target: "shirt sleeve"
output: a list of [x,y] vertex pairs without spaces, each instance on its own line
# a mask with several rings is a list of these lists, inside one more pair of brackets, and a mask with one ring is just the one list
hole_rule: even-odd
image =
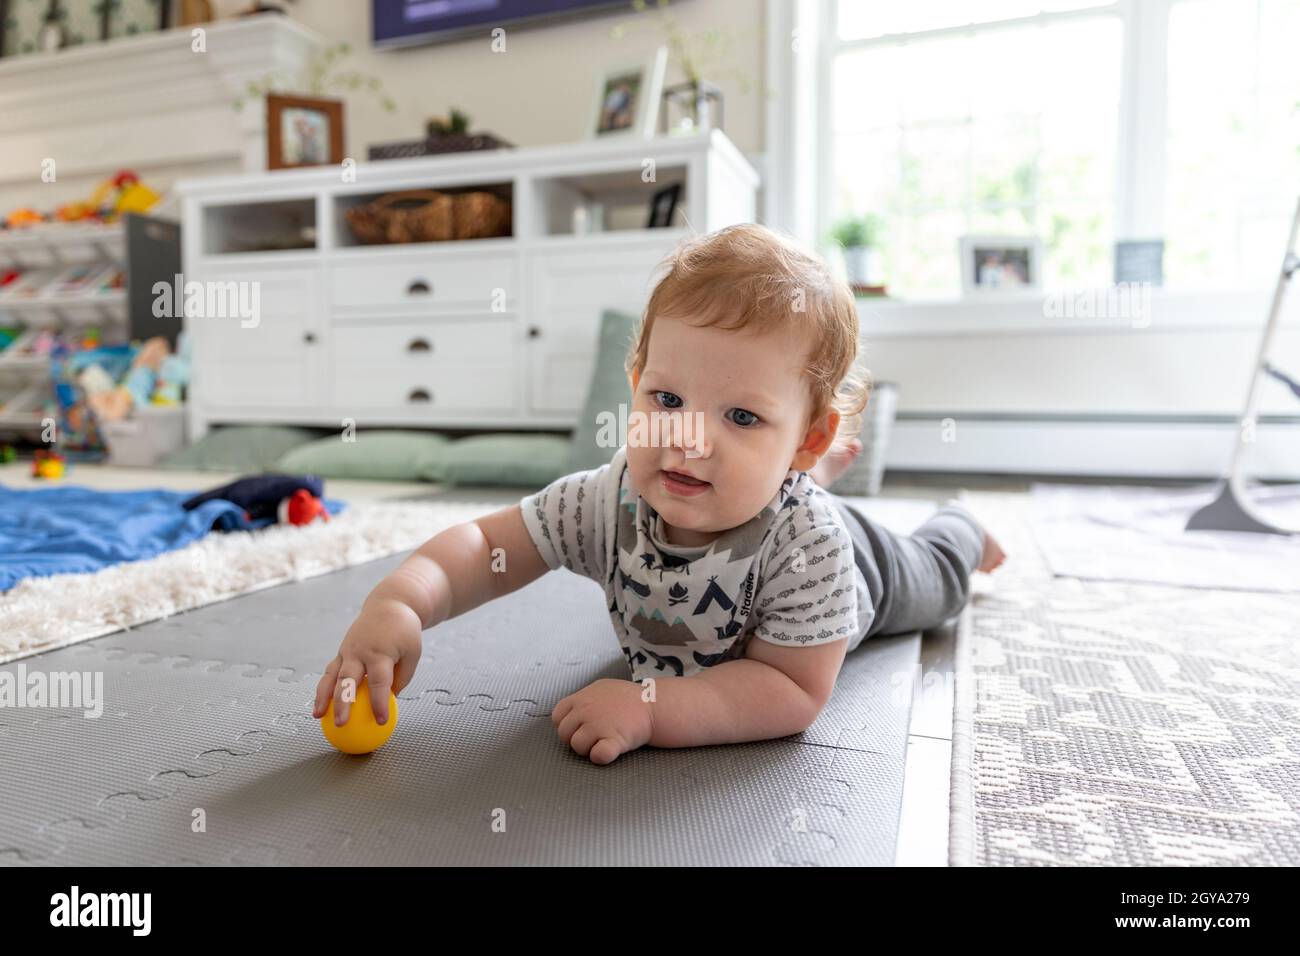
[[604,533],[604,513],[606,486],[611,474],[611,465],[607,464],[596,469],[571,474],[557,479],[539,491],[523,498],[520,503],[523,520],[542,558],[551,570],[564,568],[602,583],[606,575],[606,551]]
[[768,562],[769,568],[756,598],[755,636],[771,643],[786,646],[816,645],[854,637],[858,626],[858,602],[852,541],[846,529],[834,522],[813,527],[782,543]]

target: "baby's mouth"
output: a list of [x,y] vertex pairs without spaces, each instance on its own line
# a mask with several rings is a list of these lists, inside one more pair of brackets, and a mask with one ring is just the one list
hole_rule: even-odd
[[665,470],[665,474],[684,484],[695,486],[703,486],[709,484],[708,482],[688,476],[679,472],[669,470]]
[[686,475],[682,475],[681,471],[672,471],[667,469],[662,472],[674,481],[680,481],[681,484],[693,486],[691,488],[701,488],[708,484],[707,481]]

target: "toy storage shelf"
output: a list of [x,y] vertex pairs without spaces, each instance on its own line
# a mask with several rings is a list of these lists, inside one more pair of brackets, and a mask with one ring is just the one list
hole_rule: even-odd
[[58,265],[97,261],[118,260],[125,256],[125,233],[122,224],[43,223],[0,232],[0,264],[21,268],[33,268],[45,265]]
[[[615,139],[360,163],[346,183],[334,166],[180,182],[185,280],[243,284],[261,297],[257,327],[190,314],[184,319],[193,349],[189,435],[196,440],[213,424],[259,422],[335,426],[349,418],[361,426],[548,429],[572,428],[586,399],[603,313],[613,309],[639,315],[650,293],[655,266],[687,236],[755,219],[759,176],[722,131],[694,135]],[[371,200],[411,190],[486,191],[511,204],[507,235],[431,242],[359,243],[346,212]],[[260,240],[240,241],[235,231],[258,219],[268,224],[268,243],[285,234],[312,238],[308,248],[255,251]],[[651,227],[652,201],[675,199],[675,210],[664,206]]]
[[[137,302],[133,313],[129,287],[133,280],[146,292],[157,275],[171,276],[178,271],[176,225],[148,217],[128,216],[114,223],[41,223],[0,232],[0,274],[16,270],[21,276],[0,290],[0,326],[19,329],[18,337],[0,352],[0,434],[30,434],[40,426],[46,402],[52,399],[49,356],[30,353],[29,348],[43,331],[61,331],[77,342],[92,328],[99,328],[101,341],[109,345],[124,342],[131,336],[145,337],[152,332],[138,330],[131,316],[149,308]],[[159,259],[155,250],[170,243],[173,262]]]

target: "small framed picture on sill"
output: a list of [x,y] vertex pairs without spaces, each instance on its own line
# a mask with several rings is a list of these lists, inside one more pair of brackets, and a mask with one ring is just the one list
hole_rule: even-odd
[[668,186],[656,192],[652,198],[647,224],[647,228],[666,228],[672,226],[674,217],[681,196],[682,186],[679,182]]
[[649,138],[654,136],[657,127],[659,107],[668,57],[667,47],[659,47],[648,60],[617,65],[604,70],[597,78],[595,93],[588,129],[593,137],[600,138],[623,136],[634,138]]
[[1038,237],[985,235],[981,236],[962,236],[959,242],[963,294],[979,296],[1003,294],[1034,293],[1041,289],[1042,243]]
[[267,168],[271,170],[342,163],[344,156],[343,103],[338,100],[268,94],[266,103],[267,113],[267,141],[268,147]]

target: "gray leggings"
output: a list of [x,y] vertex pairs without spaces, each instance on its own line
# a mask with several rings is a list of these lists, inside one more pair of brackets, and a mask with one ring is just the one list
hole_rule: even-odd
[[947,503],[910,535],[898,535],[873,521],[832,494],[853,539],[856,564],[863,574],[876,611],[864,637],[899,634],[935,627],[959,613],[968,600],[971,575],[978,566],[983,549],[984,531],[974,517],[956,502]]

